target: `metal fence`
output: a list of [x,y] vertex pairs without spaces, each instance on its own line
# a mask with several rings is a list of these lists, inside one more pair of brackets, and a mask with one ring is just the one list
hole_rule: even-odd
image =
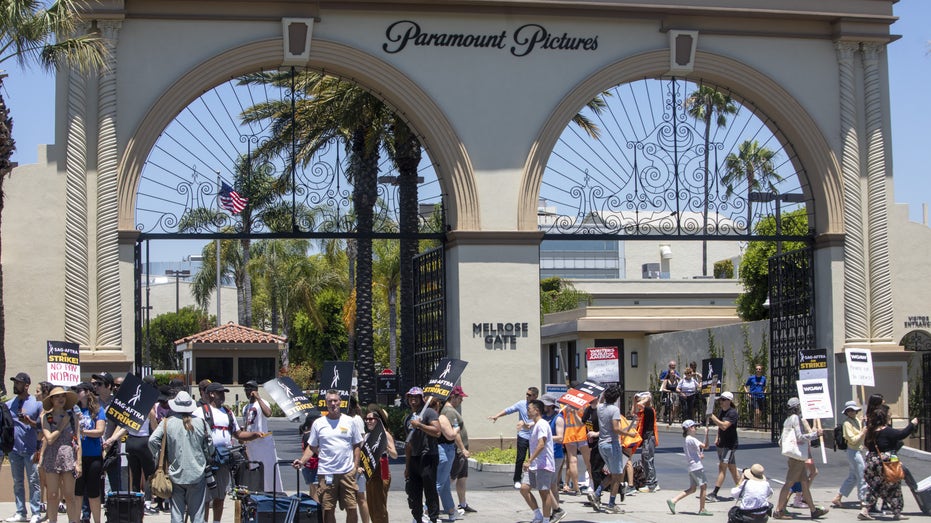
[[[691,413],[686,412],[686,402],[677,394],[660,391],[652,391],[653,405],[657,414],[657,423],[670,425],[679,424],[686,419],[692,419],[702,424],[706,418],[708,397],[698,394]],[[772,412],[769,394],[763,398],[761,404],[759,424],[755,426],[754,411],[751,393],[734,392],[734,403],[738,412],[738,428],[770,431],[772,427]],[[623,394],[625,410],[629,413],[634,403],[634,396],[641,391],[625,390]],[[720,409],[716,407],[713,412],[719,415]]]

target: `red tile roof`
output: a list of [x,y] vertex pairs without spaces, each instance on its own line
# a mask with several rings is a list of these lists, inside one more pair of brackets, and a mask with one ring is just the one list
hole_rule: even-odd
[[287,341],[286,337],[276,335],[230,322],[230,323],[188,336],[184,338],[174,341],[174,345],[179,345],[183,343],[225,343],[229,344],[234,343],[283,343]]

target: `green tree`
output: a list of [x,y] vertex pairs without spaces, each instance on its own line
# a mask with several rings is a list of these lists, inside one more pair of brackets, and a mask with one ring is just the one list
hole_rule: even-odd
[[213,326],[216,320],[214,316],[209,316],[201,310],[193,306],[181,308],[177,313],[171,312],[162,314],[151,320],[148,326],[143,327],[143,341],[148,344],[150,362],[154,369],[167,370],[182,370],[182,365],[180,354],[176,352],[173,342],[183,338],[206,330]]
[[735,191],[735,186],[746,183],[747,189],[746,205],[747,209],[747,220],[746,224],[748,232],[752,230],[752,210],[751,193],[758,191],[776,192],[776,184],[784,179],[776,172],[774,160],[776,153],[762,146],[755,140],[747,140],[739,144],[737,153],[730,153],[725,160],[725,173],[721,181],[726,187],[726,196],[731,196]]
[[386,304],[388,320],[387,331],[388,336],[389,358],[388,367],[393,371],[397,371],[398,305],[398,291],[401,279],[400,252],[400,243],[390,240],[376,240],[373,245],[375,260],[373,268],[373,280],[377,290],[377,294],[384,298],[382,302]]
[[[737,299],[737,312],[743,321],[754,321],[768,318],[768,310],[763,305],[768,295],[768,259],[775,254],[777,249],[777,242],[765,241],[754,241],[749,243],[740,263],[739,278],[743,284],[744,291]],[[801,208],[787,213],[782,213],[782,233],[788,235],[804,235],[809,234],[807,209]],[[760,220],[754,229],[757,235],[775,235],[776,225],[775,216],[767,216]],[[782,242],[782,251],[786,252],[803,248],[807,245],[803,242]]]
[[324,320],[322,326],[318,325],[304,312],[299,312],[295,315],[294,324],[292,328],[290,358],[292,364],[308,364],[319,370],[324,361],[333,361],[346,360],[348,356],[347,345],[347,333],[341,318],[346,297],[344,293],[334,289],[327,289],[315,296],[316,307]]
[[569,282],[559,277],[554,276],[540,280],[540,297],[541,323],[545,314],[576,309],[582,304],[587,305],[591,303],[591,297],[587,293],[578,290]]
[[[712,86],[702,86],[685,99],[685,106],[690,116],[704,123],[704,189],[703,212],[703,234],[708,235],[709,191],[711,173],[709,160],[710,152],[710,143],[711,123],[716,114],[716,127],[725,127],[728,115],[737,113],[737,107],[729,95],[722,93]],[[707,239],[702,239],[702,264],[703,276],[707,276]]]
[[[76,35],[83,3],[75,0],[55,0],[50,3],[36,0],[3,0],[0,4],[0,65],[13,60],[23,68],[37,66],[49,71],[62,67],[70,67],[82,73],[88,73],[104,67],[107,53],[104,43],[96,34]],[[13,136],[13,118],[2,94],[5,75],[0,71],[0,219],[2,219],[4,200],[3,184],[14,168],[11,158],[16,148]],[[0,375],[0,380],[5,380],[6,361],[5,352],[5,318],[3,298],[3,271],[0,263]]]

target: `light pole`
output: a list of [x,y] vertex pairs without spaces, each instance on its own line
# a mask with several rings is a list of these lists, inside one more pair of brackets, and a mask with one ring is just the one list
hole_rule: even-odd
[[751,192],[749,195],[750,202],[756,202],[765,203],[775,201],[775,222],[777,240],[776,244],[777,248],[776,254],[779,255],[782,251],[781,228],[781,202],[794,203],[800,203],[805,201],[805,195],[800,193],[786,193],[784,194],[772,192]]
[[176,281],[176,315],[179,311],[180,307],[180,277],[186,277],[190,275],[190,270],[185,269],[183,270],[166,270],[165,273],[166,275],[175,277]]

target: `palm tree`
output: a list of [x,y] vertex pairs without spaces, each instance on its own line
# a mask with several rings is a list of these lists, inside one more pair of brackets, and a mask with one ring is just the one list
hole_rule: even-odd
[[382,292],[386,299],[388,310],[389,367],[393,371],[397,371],[397,323],[398,311],[397,304],[399,287],[401,279],[401,261],[399,243],[389,240],[376,240],[373,245],[373,249],[376,256],[376,261],[373,267],[373,279],[376,285]]
[[[83,3],[75,0],[55,0],[51,4],[37,0],[3,0],[0,12],[0,64],[14,59],[21,67],[37,65],[49,71],[59,67],[70,67],[82,73],[88,73],[105,66],[106,48],[103,41],[94,34],[72,36],[77,30]],[[14,168],[11,158],[16,146],[12,135],[13,121],[8,107],[0,94],[0,217],[2,217],[4,192],[3,184]],[[5,330],[3,296],[2,264],[0,264],[0,381],[5,381]],[[0,93],[3,91],[3,80],[7,76],[0,71]]]
[[[727,115],[737,113],[737,107],[729,95],[725,95],[713,87],[707,86],[701,86],[684,101],[689,115],[696,119],[704,121],[704,168],[703,233],[707,237],[708,231],[709,197],[709,183],[711,174],[709,165],[710,133],[712,118],[717,115],[716,123],[717,127],[724,127],[727,122]],[[702,239],[702,264],[703,276],[707,276],[708,272],[707,255],[707,239]]]
[[784,179],[776,172],[774,160],[776,153],[762,146],[755,140],[747,140],[738,145],[738,153],[730,153],[725,160],[725,173],[721,181],[726,187],[726,196],[731,196],[735,191],[735,186],[746,182],[747,188],[747,220],[746,224],[748,235],[751,231],[752,210],[751,205],[751,193],[762,190],[770,192],[777,192],[776,185]]

